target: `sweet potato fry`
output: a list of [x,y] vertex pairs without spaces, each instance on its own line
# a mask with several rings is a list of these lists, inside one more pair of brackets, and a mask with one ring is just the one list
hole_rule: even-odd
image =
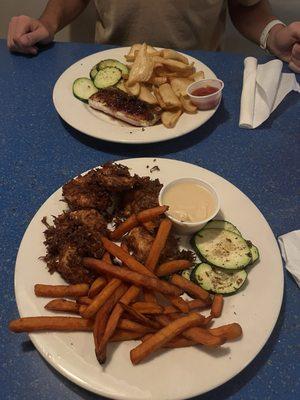
[[150,320],[149,318],[145,316],[141,313],[133,308],[133,307],[127,304],[125,304],[120,301],[120,303],[126,312],[133,317],[133,318],[147,326],[148,326],[154,329],[159,329],[159,325],[154,321]]
[[86,296],[88,293],[89,289],[89,285],[87,284],[64,285],[52,285],[36,284],[34,287],[34,291],[36,296],[41,297],[77,297]]
[[108,319],[110,315],[112,310],[119,300],[124,294],[127,290],[127,287],[123,284],[118,287],[114,293],[98,311],[96,315],[93,331],[93,334],[95,346],[95,353],[98,360],[99,344],[104,333]]
[[79,312],[79,308],[80,306],[75,301],[71,301],[64,299],[58,298],[60,299],[55,299],[46,304],[44,308],[50,311],[55,311],[66,312],[77,313]]
[[237,323],[232,323],[230,324],[224,325],[216,328],[212,328],[208,329],[209,333],[213,335],[214,336],[219,336],[223,337],[227,340],[234,340],[241,337],[242,335],[242,330],[241,326]]
[[86,309],[83,313],[82,316],[85,318],[90,318],[94,317],[94,316],[100,308],[110,297],[121,284],[121,280],[117,279],[112,279],[102,290],[93,300],[91,304],[88,305]]
[[144,333],[131,331],[122,330],[120,329],[115,332],[110,339],[110,342],[112,342],[127,341],[132,340],[137,340],[143,337]]
[[119,239],[125,234],[135,227],[139,225],[139,222],[136,215],[134,214],[132,214],[132,215],[119,225],[114,231],[110,232],[110,236],[109,234],[111,240],[117,240]]
[[83,262],[86,267],[95,271],[100,272],[114,276],[114,277],[126,282],[129,282],[137,286],[141,286],[159,292],[169,295],[174,296],[179,296],[182,294],[182,290],[175,286],[167,282],[162,281],[155,277],[143,275],[133,271],[123,268],[118,267],[104,263],[103,261],[91,258],[84,258]]
[[30,317],[22,318],[14,320],[9,323],[9,329],[13,332],[17,333],[26,332],[49,331],[91,331],[93,328],[93,321],[75,317],[50,317],[40,316],[38,317]]
[[154,271],[162,251],[165,246],[166,242],[172,226],[172,222],[168,219],[166,218],[161,221],[161,222],[156,236],[153,242],[148,256],[145,264],[147,268],[151,270],[152,271]]
[[78,304],[83,305],[87,305],[91,304],[92,300],[92,299],[87,296],[84,296],[77,298],[76,301]]
[[[124,309],[120,303],[117,303],[113,309],[108,319],[106,327],[102,337],[99,343],[97,351],[97,358],[100,364],[105,363],[106,357],[106,350],[107,344],[114,333]],[[136,286],[132,285],[127,290],[121,298],[120,301],[124,304],[128,304],[136,299],[140,292],[140,288]]]
[[169,275],[182,270],[190,268],[192,265],[191,261],[185,260],[173,260],[164,263],[158,266],[155,273],[158,277]]
[[163,214],[168,210],[168,206],[159,206],[155,207],[148,209],[142,211],[137,214],[137,218],[140,224],[141,223],[149,222],[151,221],[157,217]]
[[133,271],[143,274],[147,275],[151,275],[151,272],[142,264],[138,261],[126,251],[125,250],[108,239],[104,237],[101,238],[103,245],[108,252],[114,256],[120,259],[122,262],[124,264]]
[[141,333],[145,334],[146,333],[153,332],[153,328],[146,326],[134,321],[124,318],[125,319],[120,319],[118,324],[118,328],[123,329],[128,331],[132,331]]
[[106,279],[102,277],[98,277],[92,284],[89,290],[88,295],[89,298],[93,298],[98,294],[99,294],[102,289],[104,288],[107,283]]
[[152,303],[157,303],[157,300],[155,295],[154,292],[148,291],[149,290],[144,290],[144,298],[145,302]]
[[213,300],[211,307],[211,315],[215,318],[216,318],[220,317],[222,312],[224,300],[223,301],[223,296],[220,294],[215,294]]
[[[162,347],[167,348],[176,348],[189,347],[197,344],[197,343],[191,340],[187,339],[183,337],[177,337],[171,340]],[[151,333],[149,333],[147,334],[141,338],[142,342],[147,340],[148,339],[154,335]]]
[[87,307],[87,305],[82,304],[80,305],[79,306],[79,314],[82,318],[83,317],[83,313],[84,313]]
[[163,311],[163,307],[153,302],[137,302],[133,304],[132,305],[132,306],[134,309],[142,314],[161,314]]
[[190,310],[194,310],[198,308],[207,308],[209,305],[204,301],[200,299],[193,299],[188,302]]
[[102,258],[102,262],[103,261],[109,264],[112,264],[111,257],[110,253],[106,251],[103,256]]
[[162,347],[171,340],[187,329],[201,324],[201,319],[198,314],[192,313],[187,316],[178,319],[170,323],[168,326],[164,327],[157,332],[150,338],[144,342],[143,342],[135,348],[131,350],[130,355],[131,360],[134,365],[138,364],[152,353]]
[[182,289],[191,296],[195,298],[203,300],[209,304],[211,304],[211,301],[210,294],[206,291],[197,285],[181,276],[177,274],[173,274],[169,281],[170,282],[175,285]]
[[171,304],[177,308],[177,312],[178,310],[184,313],[188,313],[190,310],[188,302],[183,299],[184,298],[173,296],[167,296],[168,300],[172,303]]

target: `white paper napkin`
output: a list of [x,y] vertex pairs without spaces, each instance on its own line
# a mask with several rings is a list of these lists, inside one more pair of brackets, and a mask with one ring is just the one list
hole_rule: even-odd
[[278,237],[278,240],[283,258],[285,262],[286,268],[292,275],[300,288],[300,230],[296,230]]
[[243,87],[241,97],[240,115],[239,126],[243,128],[253,129],[261,125],[278,106],[289,92],[293,90],[300,93],[300,86],[297,81],[294,73],[282,73],[283,62],[279,60],[273,60],[264,64],[257,65],[257,59],[253,57],[247,57],[244,61]]

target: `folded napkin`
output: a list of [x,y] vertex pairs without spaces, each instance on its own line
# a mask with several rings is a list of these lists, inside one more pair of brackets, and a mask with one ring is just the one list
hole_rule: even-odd
[[291,273],[300,288],[300,230],[296,230],[278,237],[279,243],[283,259],[284,259],[287,270]]
[[242,128],[255,128],[262,124],[277,107],[289,92],[293,90],[300,93],[300,86],[297,81],[294,73],[282,73],[282,69],[283,65],[282,61],[276,59],[261,65],[257,65],[257,59],[253,57],[247,57],[244,61],[244,65],[243,86],[241,98],[240,116],[239,125]]

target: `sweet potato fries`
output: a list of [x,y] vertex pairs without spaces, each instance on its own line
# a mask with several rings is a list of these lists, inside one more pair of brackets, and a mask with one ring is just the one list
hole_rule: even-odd
[[[195,284],[177,274],[179,270],[191,267],[191,261],[180,259],[159,264],[160,254],[164,251],[172,226],[171,222],[162,216],[164,208],[157,207],[131,216],[106,236],[101,235],[102,245],[106,252],[101,259],[90,257],[83,257],[83,265],[97,277],[91,284],[53,286],[38,284],[34,286],[35,296],[55,298],[45,305],[46,311],[72,313],[74,317],[64,316],[46,316],[22,318],[10,322],[9,329],[14,332],[59,331],[93,331],[96,357],[101,364],[105,362],[109,341],[141,340],[130,352],[130,359],[134,365],[143,361],[159,349],[203,345],[209,347],[219,347],[227,341],[239,338],[242,334],[242,328],[236,323],[215,327],[210,326],[213,319],[218,317],[222,314],[223,298],[220,294],[213,297]],[[160,223],[144,263],[136,259],[135,255],[130,253],[123,239],[130,229],[151,221],[160,215]],[[210,310],[210,314],[205,316],[196,311],[201,310]],[[180,297],[185,291],[192,299]],[[167,281],[162,277],[172,274]],[[120,245],[111,240],[121,240]]]

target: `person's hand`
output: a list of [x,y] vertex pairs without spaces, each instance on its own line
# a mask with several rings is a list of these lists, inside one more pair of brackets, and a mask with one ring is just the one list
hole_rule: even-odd
[[271,53],[275,55],[282,60],[287,62],[290,68],[295,72],[300,73],[300,21],[298,22],[294,22],[287,26],[281,25],[276,25],[271,29],[267,43],[267,47]]
[[7,39],[7,45],[10,51],[28,54],[36,55],[38,51],[36,44],[38,43],[42,44],[46,44],[50,43],[53,39],[54,35],[46,25],[39,20],[31,18],[27,16],[21,15],[23,16],[16,16],[12,18],[9,24]]

